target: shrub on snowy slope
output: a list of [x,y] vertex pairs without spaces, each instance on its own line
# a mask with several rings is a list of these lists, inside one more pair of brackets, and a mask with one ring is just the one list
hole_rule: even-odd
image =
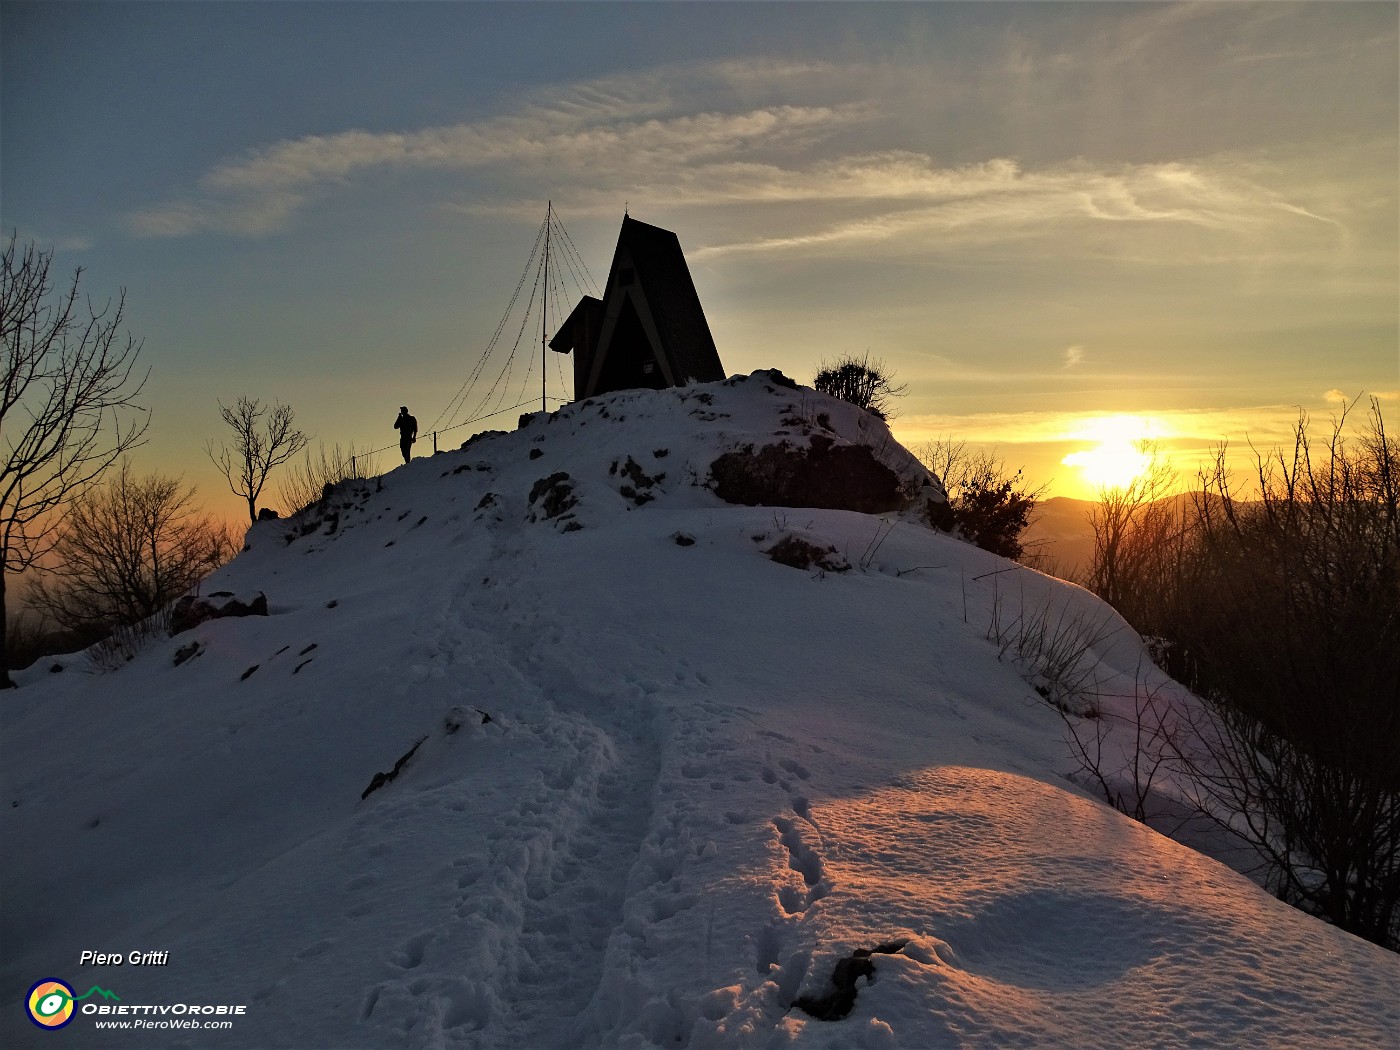
[[924,445],[919,451],[921,461],[942,480],[948,499],[947,505],[930,507],[930,523],[944,531],[956,531],[975,544],[1001,556],[1020,561],[1026,553],[1021,537],[1030,525],[1030,518],[1043,494],[1043,488],[1027,489],[1021,470],[1010,473],[1004,463],[991,452],[969,450],[965,441],[944,437]]
[[906,393],[907,386],[894,384],[894,374],[880,361],[871,359],[868,353],[860,357],[847,354],[831,364],[824,362],[814,378],[813,387],[818,390],[864,409],[881,420],[887,420],[891,412],[890,400]]

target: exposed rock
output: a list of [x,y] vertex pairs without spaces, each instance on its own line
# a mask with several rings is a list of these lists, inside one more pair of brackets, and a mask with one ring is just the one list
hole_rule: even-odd
[[574,481],[566,472],[557,472],[545,478],[538,479],[532,487],[529,496],[529,505],[533,508],[529,517],[529,521],[557,518],[576,506],[578,499],[574,491]]
[[775,368],[766,370],[759,370],[752,374],[756,377],[761,377],[778,386],[794,390],[799,389],[799,384],[779,370]]
[[652,476],[645,473],[641,466],[629,455],[624,462],[614,460],[609,471],[609,475],[619,475],[628,481],[619,488],[620,495],[639,506],[653,500],[655,496],[650,490],[664,480],[666,475],[662,473]]
[[369,785],[362,794],[362,801],[385,784],[393,781],[427,738],[422,736],[408,751],[397,760],[392,770],[388,773],[375,772]]
[[876,946],[870,949],[856,949],[850,956],[837,960],[832,977],[833,991],[823,997],[803,996],[794,1001],[793,1005],[817,1019],[825,1021],[835,1021],[843,1019],[850,1014],[857,997],[856,981],[863,976],[869,982],[873,981],[876,971],[870,956],[874,954],[898,954],[905,946],[908,941],[898,941]]
[[923,515],[925,519],[931,527],[946,533],[951,533],[957,524],[956,517],[950,504],[945,500],[941,501],[930,498],[926,500]]
[[506,436],[509,432],[498,430],[480,431],[469,437],[460,445],[460,449],[465,450],[473,445],[485,440]]
[[220,591],[203,597],[187,595],[177,600],[172,608],[170,620],[170,632],[172,636],[188,630],[210,619],[256,615],[268,616],[267,598],[260,592],[248,601],[241,600],[231,592]]
[[814,566],[828,571],[841,572],[848,571],[851,565],[832,547],[822,547],[805,540],[798,536],[789,534],[782,538],[765,552],[770,559],[777,563],[800,569],[804,569]]
[[275,510],[271,508],[264,507],[258,511],[258,521],[269,520],[276,520],[280,518],[280,514]]
[[842,509],[874,514],[903,509],[908,501],[895,471],[877,460],[869,447],[862,445],[838,445],[817,435],[808,449],[783,442],[754,451],[751,447],[722,454],[710,466],[714,492],[726,502],[742,505]]
[[187,645],[183,646],[176,650],[173,659],[173,665],[178,666],[199,653],[202,648],[198,642],[192,642]]
[[449,710],[444,717],[443,727],[446,735],[452,735],[471,721],[479,725],[486,725],[493,721],[489,714],[477,708],[469,708],[459,705]]

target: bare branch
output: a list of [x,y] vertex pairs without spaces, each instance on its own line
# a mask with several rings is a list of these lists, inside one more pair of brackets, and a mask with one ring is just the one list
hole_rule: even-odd
[[225,444],[216,445],[212,439],[205,444],[206,454],[227,480],[232,492],[246,500],[251,523],[257,520],[257,502],[271,472],[297,454],[308,442],[308,437],[294,426],[294,413],[291,407],[277,403],[271,408],[242,395],[233,406],[219,404],[221,417],[234,433],[232,448]]
[[[1283,900],[1383,946],[1400,948],[1400,521],[1395,478],[1400,458],[1374,400],[1370,419],[1357,438],[1344,431],[1350,403],[1333,419],[1330,432],[1318,437],[1302,412],[1285,447],[1255,451],[1250,490],[1241,495],[1225,468],[1223,446],[1187,512],[1159,515],[1163,502],[1140,503],[1133,492],[1105,502],[1097,525],[1102,531],[1096,577],[1089,582],[1143,634],[1153,636],[1159,662],[1205,701],[1162,735],[1194,812],[1253,853],[1253,869]],[[1154,771],[1156,726],[1138,716],[1134,780]],[[1082,764],[1092,766],[1097,740],[1071,741]]]
[[[3,339],[3,374],[0,378],[0,429],[4,436],[0,481],[0,614],[4,606],[4,578],[26,568],[47,551],[69,505],[82,496],[114,462],[143,441],[150,415],[135,403],[149,374],[136,371],[142,343],[122,331],[125,317],[125,294],[97,309],[90,301],[79,310],[80,269],[63,292],[55,294],[50,272],[52,253],[38,250],[32,243],[21,247],[13,234],[0,259],[0,335]],[[0,667],[0,686],[10,686],[9,674]],[[0,626],[0,650],[4,650],[4,628]]]

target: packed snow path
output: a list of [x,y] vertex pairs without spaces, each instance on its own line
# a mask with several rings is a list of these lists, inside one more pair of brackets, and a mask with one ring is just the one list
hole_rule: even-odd
[[[39,1030],[17,1008],[0,1017],[0,1045],[80,1047],[523,1048],[1400,1045],[1400,965],[1395,957],[1285,907],[1237,874],[1103,807],[1071,782],[1061,723],[987,634],[997,611],[1052,605],[1097,628],[1085,659],[1104,694],[1130,693],[1136,675],[1153,675],[1137,638],[1086,592],[1011,565],[901,515],[724,504],[704,484],[718,454],[783,441],[860,442],[912,478],[913,462],[877,422],[850,407],[760,375],[700,389],[614,394],[342,489],[307,516],[255,526],[247,550],[205,587],[268,594],[270,616],[210,621],[100,675],[80,655],[35,666],[3,705],[3,984],[14,1004],[43,976],[111,989],[124,1004],[231,1003],[247,1007],[228,1031],[100,1029],[82,1014],[60,1035]],[[168,950],[165,967],[79,967],[80,951]],[[842,960],[861,961],[843,1017],[821,1021],[795,1004],[834,1001]],[[777,565],[765,553],[787,536],[830,551],[827,567]]]

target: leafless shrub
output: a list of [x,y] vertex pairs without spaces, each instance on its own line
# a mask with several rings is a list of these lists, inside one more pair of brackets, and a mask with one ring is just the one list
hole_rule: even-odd
[[318,443],[318,452],[314,457],[308,448],[301,465],[291,467],[279,488],[279,494],[284,506],[294,513],[299,513],[323,498],[327,486],[332,486],[346,480],[364,480],[377,474],[376,457],[357,451],[353,443],[343,450],[339,443],[328,450],[323,443]]
[[46,644],[51,634],[44,629],[41,618],[29,609],[22,608],[15,612],[6,612],[7,620],[5,657],[10,671],[27,667],[47,651]]
[[1023,591],[1013,612],[1003,600],[1000,585],[996,583],[991,620],[986,635],[999,649],[999,658],[1012,660],[1019,666],[1034,689],[1053,706],[1060,710],[1080,715],[1097,717],[1100,680],[1098,655],[1093,650],[1117,631],[1110,614],[1090,615],[1072,610],[1069,597],[1057,602],[1052,598],[1037,606],[1027,607]]
[[924,445],[917,454],[922,463],[942,481],[948,499],[946,521],[930,523],[949,530],[956,528],[977,546],[1013,560],[1023,560],[1027,553],[1020,539],[1045,488],[1027,489],[1020,470],[1010,474],[1003,461],[990,451],[969,449],[964,441],[942,437]]
[[823,362],[813,381],[814,389],[838,398],[865,410],[881,419],[888,419],[892,413],[891,399],[904,395],[907,385],[894,383],[894,374],[879,360],[872,361],[868,353],[860,357],[848,354],[831,363]]
[[1149,458],[1145,470],[1125,486],[1100,488],[1098,501],[1089,514],[1094,537],[1094,549],[1086,585],[1142,630],[1146,630],[1155,610],[1147,608],[1176,569],[1173,563],[1183,532],[1189,528],[1184,502],[1169,499],[1177,484],[1176,474],[1162,458],[1160,448],[1149,440],[1139,443],[1140,450]]
[[894,530],[897,522],[882,518],[877,520],[875,532],[862,553],[858,561],[859,568],[863,572],[867,572],[874,566],[876,558],[880,549]]
[[166,607],[150,617],[135,623],[120,625],[109,634],[89,647],[85,653],[91,669],[98,673],[109,673],[117,670],[132,660],[149,644],[170,637],[170,608]]
[[1391,950],[1400,948],[1400,794],[1363,772],[1322,761],[1313,747],[1293,740],[1229,702],[1217,697],[1210,706],[1210,722],[1202,714],[1188,730],[1171,738],[1176,757],[1185,771],[1188,799],[1197,812],[1230,833],[1243,836],[1258,857],[1263,883],[1282,900]]
[[[1175,753],[1172,745],[1174,722],[1172,708],[1161,687],[1150,687],[1140,670],[1135,676],[1131,712],[1125,717],[1101,711],[1098,718],[1078,718],[1060,706],[1055,707],[1065,724],[1071,753],[1077,764],[1075,774],[1095,785],[1109,805],[1142,823],[1147,823],[1152,814],[1149,807],[1156,785],[1173,768]],[[1131,742],[1120,746],[1109,742],[1113,730],[1125,722],[1132,735]]]

